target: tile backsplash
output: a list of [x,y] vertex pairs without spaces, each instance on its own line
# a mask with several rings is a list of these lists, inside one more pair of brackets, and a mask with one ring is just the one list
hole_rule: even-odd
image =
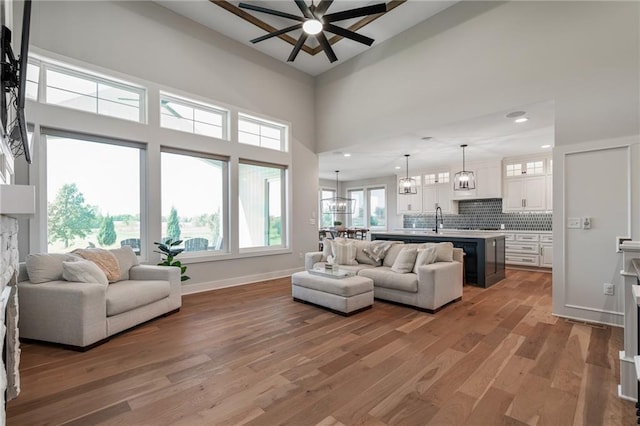
[[[552,231],[552,213],[544,213],[527,212],[519,213],[502,213],[502,199],[497,199],[469,200],[459,201],[458,208],[459,214],[443,214],[444,229],[499,229],[501,224],[505,225],[505,230]],[[432,229],[435,225],[435,214],[403,215],[403,228],[425,228]]]

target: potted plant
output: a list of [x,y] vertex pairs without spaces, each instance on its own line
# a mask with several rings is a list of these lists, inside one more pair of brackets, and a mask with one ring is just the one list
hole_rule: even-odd
[[176,248],[184,241],[180,240],[174,240],[171,238],[167,238],[163,243],[155,242],[153,243],[158,246],[158,249],[153,252],[160,253],[162,262],[157,264],[160,266],[171,266],[180,268],[181,274],[181,281],[185,281],[191,278],[185,274],[187,266],[182,265],[180,261],[175,259],[176,256],[183,252],[184,248]]

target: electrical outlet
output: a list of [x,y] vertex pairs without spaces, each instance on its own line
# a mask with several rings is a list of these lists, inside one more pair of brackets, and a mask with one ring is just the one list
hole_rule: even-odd
[[591,222],[592,222],[590,217],[583,217],[582,220],[582,228],[585,229],[590,229],[591,227]]
[[614,285],[610,283],[604,283],[604,295],[614,296]]

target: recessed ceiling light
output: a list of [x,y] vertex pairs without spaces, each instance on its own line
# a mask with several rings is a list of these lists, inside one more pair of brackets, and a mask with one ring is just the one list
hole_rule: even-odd
[[395,169],[401,169],[401,166],[395,166]]
[[513,121],[516,123],[523,123],[528,121],[528,118],[526,117],[522,117],[521,118],[517,118],[517,119]]
[[344,157],[351,157],[351,154],[349,153],[344,153]]
[[543,145],[542,144],[541,148],[546,149],[551,147],[551,145],[547,144]]
[[526,114],[526,112],[524,111],[514,111],[509,113],[504,117],[509,118],[513,118],[520,117]]

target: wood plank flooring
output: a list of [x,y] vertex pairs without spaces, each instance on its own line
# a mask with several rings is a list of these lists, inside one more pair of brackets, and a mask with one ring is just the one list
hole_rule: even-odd
[[135,328],[84,354],[42,344],[22,345],[22,394],[7,406],[8,425],[174,425],[397,425],[635,425],[634,404],[616,397],[619,378],[617,354],[622,347],[622,329],[567,321],[551,316],[551,274],[508,270],[506,279],[489,289],[465,286],[463,299],[433,315],[376,300],[372,309],[347,318],[291,300],[290,279],[281,279],[183,297],[182,312]]

